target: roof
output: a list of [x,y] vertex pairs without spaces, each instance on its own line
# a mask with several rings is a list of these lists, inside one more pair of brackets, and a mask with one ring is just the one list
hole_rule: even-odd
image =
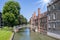
[[42,14],[41,13],[41,18],[44,17],[48,16],[47,15],[47,11],[45,12]]
[[48,7],[54,4],[55,3],[59,2],[60,0],[52,0],[49,4],[48,2],[48,6],[46,7]]

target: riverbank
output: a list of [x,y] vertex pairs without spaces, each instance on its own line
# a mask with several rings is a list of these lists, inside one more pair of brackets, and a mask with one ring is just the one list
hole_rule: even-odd
[[1,29],[0,30],[0,40],[10,40],[11,36],[13,32],[7,28],[3,28]]
[[14,38],[15,33],[13,32],[11,37],[10,40],[13,40]]
[[60,40],[46,35],[45,35],[35,32],[31,32],[30,35],[31,33],[30,37],[31,35],[31,40]]

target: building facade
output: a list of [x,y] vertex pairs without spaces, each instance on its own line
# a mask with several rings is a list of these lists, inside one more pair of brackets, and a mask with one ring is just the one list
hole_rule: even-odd
[[50,0],[52,1],[48,4],[47,9],[48,12],[47,17],[48,17],[47,24],[48,27],[47,28],[48,31],[47,32],[48,35],[53,37],[58,38],[60,39],[60,0]]
[[30,20],[31,24],[30,22],[31,26],[32,24],[31,29],[35,29],[33,30],[38,29],[39,32],[45,34],[46,34],[53,37],[60,39],[60,0],[51,0],[49,4],[48,2],[47,11],[48,12],[44,12],[42,15],[39,8],[38,9],[38,15],[36,17],[36,13],[35,11]]
[[38,32],[40,32],[40,21],[41,15],[40,8],[38,8],[38,18],[37,16],[38,22]]
[[35,30],[36,31],[40,32],[40,8],[38,8],[38,16],[36,16],[36,12],[34,12],[34,13],[30,19],[31,29]]
[[43,34],[47,34],[47,12],[44,12],[41,17],[40,20],[40,32]]
[[45,12],[42,14],[41,15],[40,8],[38,8],[38,15],[36,17],[36,13],[35,11],[30,20],[31,28],[32,29],[41,33],[42,33],[46,34],[47,32],[47,15],[46,17],[47,13],[48,12]]

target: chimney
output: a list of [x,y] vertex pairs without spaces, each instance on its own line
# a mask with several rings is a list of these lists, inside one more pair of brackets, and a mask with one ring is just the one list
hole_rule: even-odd
[[40,13],[40,8],[38,8],[38,32],[40,32],[40,19],[41,13],[40,15],[41,11]]
[[34,12],[34,18],[36,16],[36,12]]
[[32,16],[33,18],[34,20],[36,16],[36,12],[34,12]]
[[40,18],[40,12],[41,14],[40,9],[40,8],[38,8],[38,18]]

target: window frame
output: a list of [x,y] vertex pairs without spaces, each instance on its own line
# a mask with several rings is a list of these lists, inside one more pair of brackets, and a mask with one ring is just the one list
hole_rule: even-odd
[[50,20],[50,15],[48,15],[48,20]]
[[54,23],[53,25],[53,29],[55,29],[56,28],[56,24]]
[[51,26],[52,25],[48,24],[48,28],[51,28]]
[[56,19],[56,13],[53,13],[53,19]]

